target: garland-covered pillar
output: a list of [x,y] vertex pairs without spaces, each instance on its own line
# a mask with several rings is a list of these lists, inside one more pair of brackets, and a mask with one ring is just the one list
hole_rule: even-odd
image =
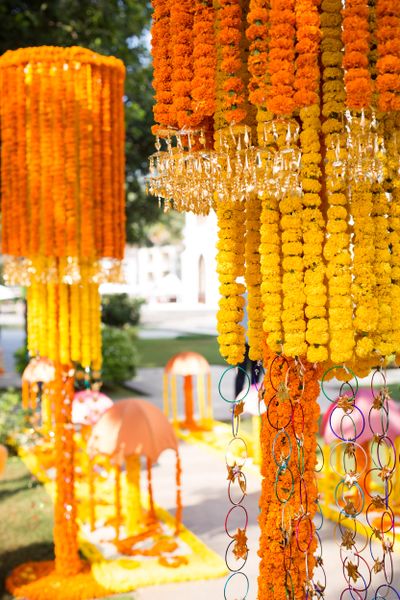
[[54,524],[54,537],[56,564],[56,570],[61,575],[74,575],[79,572],[81,565],[78,552],[78,529],[76,521],[76,507],[74,489],[74,430],[71,420],[72,403],[74,392],[73,371],[71,366],[56,364],[56,377],[54,382],[55,396],[55,428],[56,478],[56,490]]
[[[46,385],[51,394],[53,409],[52,420],[55,424],[56,490],[54,538],[56,559],[54,578],[75,576],[83,566],[79,560],[74,486],[73,429],[71,415],[75,368],[83,368],[87,379],[96,381],[101,377],[100,282],[120,280],[125,241],[124,158],[124,126],[123,93],[125,69],[121,61],[113,57],[106,57],[82,48],[35,47],[6,52],[0,59],[1,167],[2,251],[5,256],[5,278],[7,283],[27,286],[27,340],[30,357],[47,359],[55,368],[55,379]],[[12,586],[15,595],[46,598],[32,580],[32,588]],[[88,586],[87,597],[93,597],[96,592]],[[71,600],[76,595],[71,587]]]
[[317,492],[315,474],[319,407],[318,403],[319,389],[318,378],[321,372],[313,365],[286,358],[267,349],[265,355],[264,401],[268,410],[262,415],[261,440],[261,462],[262,484],[259,522],[261,531],[259,548],[260,562],[258,596],[260,600],[285,600],[289,598],[303,598],[307,590],[310,594],[319,584],[311,582],[315,565],[314,554],[317,544],[313,519],[317,509]]

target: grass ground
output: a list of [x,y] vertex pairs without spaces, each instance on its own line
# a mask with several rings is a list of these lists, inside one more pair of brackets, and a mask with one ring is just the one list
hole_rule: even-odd
[[188,351],[194,351],[204,356],[210,364],[225,364],[219,353],[217,340],[215,336],[203,335],[189,335],[175,338],[145,339],[138,338],[135,342],[139,355],[139,366],[144,367],[164,367],[167,361],[176,353]]
[[0,600],[7,600],[12,597],[5,592],[4,584],[5,578],[8,572],[21,563],[31,560],[48,560],[53,558],[52,530],[53,526],[53,510],[51,501],[42,485],[34,478],[30,474],[20,459],[12,456],[8,461],[5,475],[0,484]]

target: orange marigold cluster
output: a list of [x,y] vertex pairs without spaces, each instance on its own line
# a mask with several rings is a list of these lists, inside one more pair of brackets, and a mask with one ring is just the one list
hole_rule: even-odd
[[240,123],[245,119],[247,112],[243,105],[245,101],[245,84],[241,75],[242,68],[241,41],[242,43],[243,25],[242,26],[243,17],[242,8],[240,0],[219,0],[218,15],[219,24],[217,31],[217,43],[220,49],[221,57],[220,67],[223,77],[223,90],[224,96],[223,101],[225,121],[229,124],[236,124]]
[[193,61],[193,36],[192,32],[193,22],[193,17],[192,4],[191,0],[176,0],[170,4],[170,27],[172,58],[171,88],[172,96],[172,120],[177,123],[179,128],[191,127],[193,123],[192,97]]
[[204,127],[208,125],[207,118],[212,120],[215,110],[216,66],[217,60],[216,53],[214,23],[215,13],[212,0],[196,0],[194,10],[193,34],[194,38],[193,57],[194,75],[192,83],[192,99],[193,121],[197,127]]
[[168,0],[152,0],[153,12],[153,21],[151,33],[151,43],[154,72],[153,77],[153,87],[155,91],[155,103],[153,109],[154,119],[157,124],[153,128],[153,132],[157,133],[158,129],[176,125],[172,120],[172,99],[171,82],[172,68],[170,52],[170,4]]
[[2,249],[5,254],[29,257],[36,256],[74,257],[92,260],[102,257],[122,258],[125,244],[124,153],[124,126],[123,93],[125,70],[121,61],[80,48],[37,47],[6,52],[0,59],[0,79],[2,135],[2,166],[1,181],[2,203]]
[[247,16],[248,26],[246,32],[249,43],[248,69],[250,74],[250,78],[248,86],[249,92],[249,101],[256,106],[261,106],[265,105],[267,98],[267,85],[266,76],[268,61],[268,34],[269,0],[250,0],[249,9]]
[[396,0],[378,0],[376,8],[377,16],[377,30],[378,54],[377,68],[378,72],[376,85],[379,93],[379,108],[383,111],[400,111],[400,3]]
[[267,103],[268,110],[278,115],[283,115],[290,116],[296,107],[294,98],[295,66],[295,27],[296,23],[295,6],[295,0],[271,0],[270,17],[269,15],[270,27],[269,56],[268,71],[271,83],[270,94]]
[[296,54],[296,77],[294,85],[296,91],[294,96],[297,106],[302,107],[319,103],[319,80],[320,76],[319,59],[319,47],[321,38],[320,19],[318,8],[321,0],[298,0],[296,3],[296,29],[297,33]]
[[367,0],[347,0],[343,14],[343,27],[342,36],[344,47],[343,66],[345,70],[346,102],[349,109],[361,109],[370,106],[372,98],[373,88],[369,66],[368,54],[370,49],[369,8]]

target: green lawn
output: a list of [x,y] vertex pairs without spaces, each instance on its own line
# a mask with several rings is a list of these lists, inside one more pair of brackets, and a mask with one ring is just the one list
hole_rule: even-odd
[[139,366],[144,367],[164,367],[167,362],[174,354],[187,351],[192,351],[197,352],[205,357],[210,364],[225,364],[219,353],[217,340],[215,336],[203,335],[191,335],[168,339],[164,338],[154,339],[142,339],[138,338],[135,342],[139,355]]
[[0,599],[4,600],[12,598],[4,589],[4,581],[8,572],[21,563],[31,560],[48,560],[53,558],[52,530],[53,526],[53,509],[51,501],[44,488],[36,479],[32,477],[20,459],[13,457],[8,460],[6,472],[4,478],[0,482]]

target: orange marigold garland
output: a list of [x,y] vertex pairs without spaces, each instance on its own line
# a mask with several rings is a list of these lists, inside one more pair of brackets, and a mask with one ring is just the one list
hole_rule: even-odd
[[[153,81],[153,87],[155,91],[155,103],[153,109],[155,122],[161,126],[161,128],[170,127],[176,124],[172,116],[172,92],[171,87],[172,67],[170,39],[170,2],[167,0],[152,0],[153,12],[153,20],[151,34],[151,41],[154,72]],[[158,129],[157,125],[153,127],[154,134]]]
[[223,77],[222,89],[223,95],[223,109],[225,120],[228,125],[241,123],[245,119],[247,112],[244,106],[246,95],[245,82],[241,76],[243,67],[241,46],[243,33],[243,9],[241,0],[218,0],[218,25],[216,39],[220,55],[219,68]]
[[207,130],[212,129],[213,117],[215,111],[216,63],[215,29],[214,28],[215,10],[212,0],[196,0],[194,8],[193,33],[194,38],[193,57],[193,65],[194,73],[192,83],[192,109],[193,113],[192,118],[193,126],[198,128]]
[[344,47],[343,66],[345,70],[346,102],[347,106],[351,109],[362,109],[370,106],[372,98],[373,88],[371,77],[368,67],[368,55],[370,47],[369,16],[369,8],[367,0],[346,0],[345,7],[343,13],[343,31],[342,36]]
[[267,103],[268,110],[278,115],[290,116],[296,107],[296,103],[294,99],[295,65],[295,0],[271,0],[270,5],[269,17],[270,21],[269,30],[269,49],[268,72],[270,79],[271,88]]
[[296,49],[296,75],[294,86],[296,90],[294,96],[297,106],[302,107],[319,104],[319,89],[320,71],[318,62],[319,56],[319,46],[321,38],[320,19],[318,9],[320,4],[320,0],[298,0],[295,7],[296,19],[296,32],[297,36]]
[[[1,115],[3,131],[2,156],[2,179],[5,183],[2,190],[2,208],[4,228],[2,243],[3,253],[32,259],[38,254],[62,258],[71,257],[94,260],[106,257],[121,260],[123,231],[113,236],[113,220],[124,222],[124,208],[121,202],[114,206],[113,193],[121,189],[121,167],[112,169],[114,157],[120,154],[124,144],[123,111],[121,88],[125,71],[122,62],[112,57],[103,57],[91,51],[76,47],[62,49],[51,47],[35,47],[6,52],[0,59]],[[93,93],[98,91],[100,77],[101,84],[102,143],[93,141],[93,126],[99,127],[98,94],[96,98],[96,111],[93,105]],[[104,215],[104,239],[95,239],[93,223],[99,212]],[[95,197],[93,190],[93,164],[97,174],[101,174],[103,194]],[[118,133],[112,144],[109,132],[111,122]],[[118,97],[111,94],[111,88],[118,89]],[[18,271],[14,263],[10,270]],[[28,264],[25,273],[29,275],[30,269]],[[13,97],[5,90],[13,90]]]
[[170,3],[170,25],[172,70],[171,71],[172,115],[172,120],[177,123],[178,128],[187,128],[192,126],[192,122],[197,120],[195,116],[193,120],[192,98],[191,94],[192,90],[193,66],[193,37],[192,33],[193,21],[192,0],[176,0]]
[[379,108],[383,111],[400,111],[400,7],[397,0],[377,0],[376,4],[377,24],[377,29],[376,33],[378,45],[377,78],[377,89],[379,93]]

